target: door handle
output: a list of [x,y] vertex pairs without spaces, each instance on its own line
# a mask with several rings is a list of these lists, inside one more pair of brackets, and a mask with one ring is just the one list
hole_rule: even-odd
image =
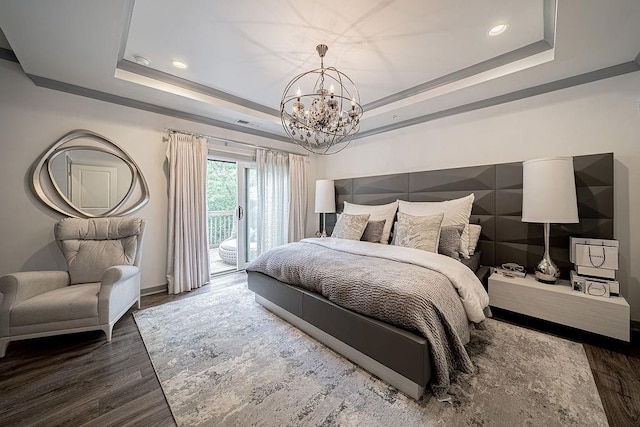
[[238,214],[238,220],[242,220],[244,215],[244,211],[242,207],[243,206],[238,206],[238,210],[237,208]]

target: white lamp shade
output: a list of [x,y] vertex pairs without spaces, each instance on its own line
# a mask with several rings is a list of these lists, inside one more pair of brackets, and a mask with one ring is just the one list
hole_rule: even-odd
[[579,223],[575,182],[572,157],[556,157],[531,160],[523,163],[523,194],[522,221],[536,223]]
[[316,180],[315,205],[315,213],[334,213],[336,210],[335,206],[334,181],[332,180]]

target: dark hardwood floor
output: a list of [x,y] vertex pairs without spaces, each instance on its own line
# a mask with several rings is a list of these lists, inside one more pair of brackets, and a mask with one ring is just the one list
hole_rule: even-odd
[[[10,344],[5,358],[0,359],[0,426],[77,426],[84,425],[107,426],[174,426],[175,423],[130,311],[115,325],[111,344],[106,342],[102,332],[93,332],[15,342]],[[572,339],[583,343],[610,425],[615,426],[640,426],[640,337],[636,333],[630,345],[586,335],[512,316],[507,313],[497,313],[496,318],[520,324],[526,323],[528,327]],[[142,297],[142,307],[146,308],[181,298],[190,298],[205,292],[211,292],[247,280],[243,272],[214,279],[213,284],[180,296],[161,294]]]

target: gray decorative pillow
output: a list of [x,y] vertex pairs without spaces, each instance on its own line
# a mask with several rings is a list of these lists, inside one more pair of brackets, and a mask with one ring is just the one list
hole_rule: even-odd
[[400,246],[409,247],[426,251],[437,253],[440,234],[440,228],[444,215],[443,213],[426,216],[415,216],[404,213],[398,213],[398,221],[396,235],[396,245]]
[[448,256],[457,260],[461,259],[459,251],[461,242],[461,237],[466,224],[455,224],[457,225],[443,226],[441,229],[438,249],[438,253]]
[[331,237],[353,240],[360,240],[367,225],[370,214],[353,215],[342,213],[338,219],[333,231]]
[[376,243],[379,243],[382,237],[386,220],[382,220],[378,221],[368,221],[366,227],[362,236],[360,240],[365,241]]

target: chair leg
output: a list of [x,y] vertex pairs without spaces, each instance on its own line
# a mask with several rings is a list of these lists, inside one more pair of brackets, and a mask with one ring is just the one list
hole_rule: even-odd
[[0,338],[0,358],[2,358],[5,356],[6,352],[6,350],[10,342],[10,339],[8,338]]
[[102,329],[104,332],[106,336],[107,342],[111,342],[112,338],[112,334],[113,324],[106,324]]

